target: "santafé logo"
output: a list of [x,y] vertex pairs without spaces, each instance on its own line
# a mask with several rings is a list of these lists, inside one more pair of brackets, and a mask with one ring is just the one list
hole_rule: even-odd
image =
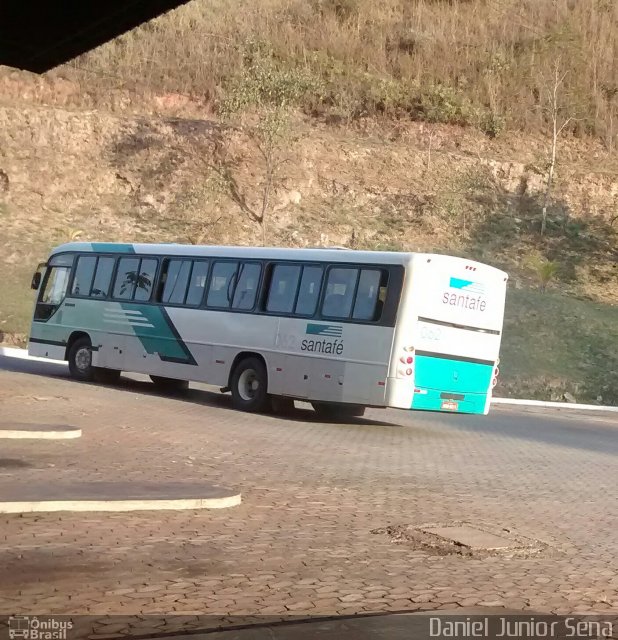
[[486,287],[481,283],[469,280],[454,277],[450,277],[449,284],[449,291],[443,292],[442,303],[448,305],[470,310],[475,310],[484,312],[487,306],[487,301],[485,297],[486,291]]
[[301,351],[323,353],[341,355],[344,349],[343,332],[343,327],[340,325],[334,325],[311,323],[307,323],[305,335],[316,336],[310,339],[306,338],[301,341]]

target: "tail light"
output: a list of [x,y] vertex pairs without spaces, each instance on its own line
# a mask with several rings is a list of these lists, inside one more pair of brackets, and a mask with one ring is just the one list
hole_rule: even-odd
[[413,370],[414,357],[413,353],[414,351],[414,347],[404,347],[402,353],[399,358],[399,362],[397,368],[397,378],[408,378],[412,376],[414,371]]

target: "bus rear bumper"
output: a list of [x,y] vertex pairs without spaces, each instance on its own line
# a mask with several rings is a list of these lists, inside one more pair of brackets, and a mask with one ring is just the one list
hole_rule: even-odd
[[410,408],[414,410],[422,410],[485,415],[488,413],[489,405],[487,393],[473,393],[455,392],[451,393],[443,391],[431,389],[415,389]]

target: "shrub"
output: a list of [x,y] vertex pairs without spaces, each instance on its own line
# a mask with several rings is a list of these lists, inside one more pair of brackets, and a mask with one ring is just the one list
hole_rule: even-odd
[[474,109],[464,94],[459,92],[447,85],[430,85],[421,90],[414,114],[420,119],[432,122],[449,124],[468,125],[474,121]]
[[558,263],[541,257],[533,257],[529,259],[529,264],[535,275],[539,283],[539,288],[543,294],[546,290],[547,286],[554,278],[558,270]]

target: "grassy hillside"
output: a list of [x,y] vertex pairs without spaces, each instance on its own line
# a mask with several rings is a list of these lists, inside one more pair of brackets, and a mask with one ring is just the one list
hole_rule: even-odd
[[500,381],[495,393],[500,395],[541,399],[562,400],[564,392],[569,392],[580,401],[618,405],[618,307],[576,299],[555,293],[542,294],[536,291],[512,289],[508,291],[503,343],[501,352]]
[[580,135],[595,134],[613,149],[618,123],[618,4],[612,0],[362,0],[195,0],[183,7],[83,57],[71,66],[80,73],[88,90],[112,86],[140,87],[195,96],[216,108],[223,96],[250,75],[258,76],[273,99],[292,88],[298,105],[308,114],[348,120],[381,114],[427,121],[474,125],[492,137],[507,129],[544,131],[548,123],[547,107],[556,69],[564,81],[559,93],[561,117],[574,117],[568,129]]

